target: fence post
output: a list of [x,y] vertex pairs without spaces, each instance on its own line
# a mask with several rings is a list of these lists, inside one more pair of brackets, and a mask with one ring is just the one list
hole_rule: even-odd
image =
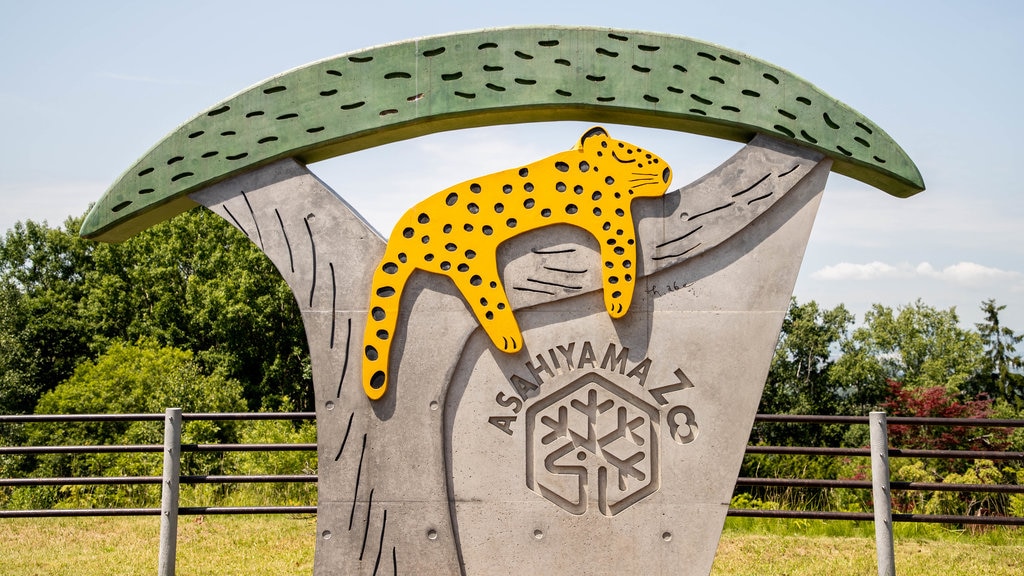
[[179,500],[179,488],[181,445],[182,410],[178,408],[167,408],[165,414],[163,477],[161,488],[161,515],[158,572],[158,576],[173,576],[175,572],[177,527]]
[[873,501],[878,572],[879,576],[895,576],[895,567],[890,485],[890,474],[888,454],[887,423],[885,412],[871,412],[869,417],[870,433],[870,446],[872,470]]

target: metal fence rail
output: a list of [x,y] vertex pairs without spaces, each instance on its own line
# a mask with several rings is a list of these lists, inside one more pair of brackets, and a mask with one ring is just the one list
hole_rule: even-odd
[[[825,511],[758,510],[754,509],[729,509],[728,516],[734,517],[834,520],[874,521],[874,513],[833,512]],[[1011,526],[1024,526],[1024,517],[977,516],[893,513],[891,518],[895,522],[954,524],[996,525]]]
[[[174,575],[177,541],[177,523],[179,515],[317,514],[317,506],[179,506],[180,484],[315,483],[318,477],[312,474],[183,475],[179,472],[183,453],[317,451],[317,444],[303,443],[277,444],[181,444],[181,431],[184,421],[211,420],[313,420],[315,412],[269,413],[182,413],[180,409],[170,407],[165,414],[25,415],[0,415],[0,423],[128,422],[165,421],[165,432],[163,445],[17,446],[0,446],[0,455],[164,453],[163,476],[0,478],[0,487],[131,485],[161,485],[161,508],[106,508],[22,510],[0,510],[0,518],[158,516],[160,520],[158,575]],[[966,493],[1024,494],[1024,485],[954,484],[927,482],[890,482],[889,458],[942,458],[949,459],[1024,460],[1024,452],[981,450],[930,450],[890,448],[887,437],[889,426],[920,426],[1024,428],[1024,420],[956,419],[905,417],[887,418],[884,413],[874,412],[868,417],[796,415],[757,415],[757,423],[870,425],[871,448],[843,448],[787,446],[748,446],[746,454],[858,457],[871,458],[872,481],[801,478],[737,478],[736,487],[761,487],[872,490],[872,499],[876,504],[873,513],[729,508],[729,517],[864,521],[874,521],[879,574],[894,574],[893,522],[922,522],[942,524],[1024,526],[1024,517],[891,513],[892,491],[940,491]]]
[[[158,485],[164,480],[157,476],[0,478],[0,487],[118,485]],[[0,446],[0,455],[139,453],[155,453],[164,451],[164,445],[30,446]],[[0,415],[0,423],[124,422],[165,421],[166,414],[63,414],[59,415]],[[872,489],[872,481],[801,478],[761,478],[739,477],[736,487],[772,487],[806,489]],[[317,483],[315,474],[258,474],[254,475],[179,475],[179,484]],[[29,517],[107,516],[155,516],[160,514],[160,508],[93,508],[88,509],[34,510],[0,510],[0,518]],[[887,455],[892,458],[936,458],[1006,460],[1024,460],[1024,451],[936,450],[905,449],[890,447]],[[894,491],[936,491],[974,493],[1024,494],[1024,485],[992,484],[958,484],[892,481],[888,487]],[[1024,420],[905,417],[887,417],[887,425],[1011,428],[1024,427]],[[733,509],[727,513],[735,517],[818,519],[872,521],[872,513]],[[181,413],[181,421],[314,420],[315,412],[261,412],[257,413]],[[853,448],[771,446],[749,446],[746,454],[870,457],[870,448]],[[991,516],[963,516],[908,514],[892,514],[893,522],[929,522],[949,524],[998,524],[1012,526],[1024,526],[1024,518]],[[229,507],[179,507],[178,514],[316,514],[316,506],[233,506]],[[313,443],[291,444],[180,444],[180,452],[204,452],[317,451]],[[758,423],[869,425],[869,416],[769,415],[760,414],[754,421]]]
[[[131,445],[39,446],[0,446],[0,455],[147,453],[159,453],[169,449],[167,437],[164,444]],[[106,477],[0,478],[0,486],[161,485],[167,480],[162,476],[119,476]],[[142,422],[147,421],[168,421],[168,414],[61,414],[57,415],[0,415],[0,423]],[[82,509],[0,510],[0,518],[148,516],[161,516],[162,508],[90,508]],[[175,474],[175,484],[296,483],[317,483],[316,474],[235,475],[183,475]],[[192,507],[174,506],[177,515],[260,514],[316,514],[316,506],[291,506],[222,506]],[[317,451],[316,443],[268,444],[180,444],[180,429],[177,446],[179,454],[189,452],[248,452]],[[262,412],[258,413],[180,413],[180,421],[206,421],[315,420],[315,412]]]
[[[0,518],[86,517],[154,516],[159,516],[162,508],[89,508],[85,509],[20,510],[15,514],[0,514]],[[233,506],[231,507],[178,507],[178,515],[241,515],[264,514],[316,514],[317,506]]]
[[[160,484],[163,478],[155,476],[123,476],[121,477],[59,477],[37,478],[6,478],[0,479],[0,486],[108,485],[147,485]],[[310,474],[281,474],[277,475],[180,475],[180,484],[202,484],[207,483],[220,484],[243,483],[317,483],[317,476]]]
[[[889,448],[889,457],[924,458],[978,459],[999,460],[1024,460],[1024,452],[1014,451],[951,450],[909,449]],[[852,456],[869,457],[871,453],[869,448],[794,447],[788,446],[748,446],[745,454],[813,455],[836,456]]]
[[[872,489],[872,481],[815,479],[739,477],[736,482],[736,486],[778,487],[823,488]],[[889,483],[893,490],[908,491],[932,491],[996,493],[1024,494],[1024,485],[984,484],[963,484],[893,481]]]
[[[134,422],[149,421],[164,421],[167,415],[158,413],[148,414],[42,414],[0,415],[0,423],[62,422],[103,422],[126,421]],[[263,420],[315,420],[315,412],[241,412],[239,413],[182,413],[182,421],[217,421],[248,420],[252,421]]]
[[[1024,485],[990,484],[964,484],[890,481],[887,464],[884,481],[888,491],[942,491],[946,492],[1024,494]],[[926,458],[1006,460],[1024,460],[1024,451],[902,449],[886,446],[886,458]],[[752,487],[873,489],[876,485],[875,478],[871,481],[789,478],[761,478],[739,477],[736,487]],[[731,508],[727,515],[734,517],[869,521],[877,519],[873,513],[817,511],[747,509]],[[883,417],[887,426],[920,426],[1018,428],[1024,427],[1024,420],[915,417]],[[920,514],[895,513],[889,515],[892,522],[1024,526],[1024,517]],[[872,448],[851,448],[780,446],[747,446],[746,454],[762,454],[816,456],[847,456],[872,458]],[[754,422],[769,423],[784,423],[866,425],[870,424],[870,416],[776,415],[758,414]]]
[[[1009,419],[951,418],[927,417],[909,417],[887,416],[887,424],[892,425],[938,425],[950,427],[985,427],[996,428],[1003,427],[1007,428],[1024,427],[1024,420]],[[755,418],[755,423],[761,422],[772,423],[803,423],[865,425],[869,425],[869,416],[841,416],[819,415],[758,414]]]

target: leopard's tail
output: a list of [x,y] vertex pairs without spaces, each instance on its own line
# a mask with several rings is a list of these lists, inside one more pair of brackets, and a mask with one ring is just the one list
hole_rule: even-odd
[[388,251],[374,274],[363,344],[362,378],[364,391],[371,400],[376,400],[382,397],[388,387],[389,379],[389,362],[391,346],[398,320],[400,299],[407,281],[413,270],[413,266],[400,260]]

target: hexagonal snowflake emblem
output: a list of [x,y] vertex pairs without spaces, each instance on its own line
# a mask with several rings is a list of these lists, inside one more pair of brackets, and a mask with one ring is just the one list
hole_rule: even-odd
[[590,502],[595,499],[602,515],[613,516],[658,490],[660,485],[658,447],[659,410],[597,373],[588,373],[532,405],[527,411],[526,481],[530,489],[569,512],[578,515],[586,513]]

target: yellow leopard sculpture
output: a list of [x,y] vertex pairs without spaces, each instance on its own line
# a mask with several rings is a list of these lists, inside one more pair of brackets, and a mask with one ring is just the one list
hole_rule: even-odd
[[430,196],[405,213],[394,228],[382,260],[373,278],[363,351],[363,387],[369,399],[380,399],[387,389],[391,343],[398,320],[400,298],[410,275],[417,269],[444,275],[452,280],[496,348],[510,354],[520,350],[524,342],[499,274],[496,259],[498,245],[512,237],[552,224],[573,224],[593,234],[601,246],[604,303],[612,318],[624,316],[633,296],[636,259],[635,227],[629,207],[633,198],[663,196],[671,177],[671,170],[661,158],[626,142],[615,140],[600,126],[587,131],[574,148],[522,167],[507,170],[462,183]]

